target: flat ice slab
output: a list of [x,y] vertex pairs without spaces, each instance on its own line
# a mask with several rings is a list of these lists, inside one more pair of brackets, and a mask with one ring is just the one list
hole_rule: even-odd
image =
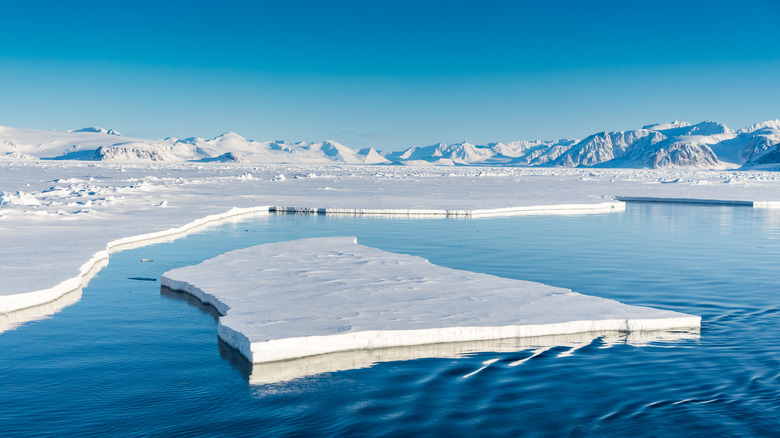
[[203,302],[213,305],[221,315],[218,332],[221,339],[238,350],[252,363],[270,362],[343,351],[455,342],[556,335],[601,331],[629,332],[696,328],[700,327],[700,317],[659,309],[626,305],[612,300],[589,296],[547,285],[436,266],[419,257],[387,252],[357,244],[354,236],[307,239],[262,245],[230,252],[199,264],[166,272],[161,279],[162,286],[194,295]]

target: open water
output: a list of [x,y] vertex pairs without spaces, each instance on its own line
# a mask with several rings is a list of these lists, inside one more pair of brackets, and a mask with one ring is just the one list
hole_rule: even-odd
[[[495,436],[778,436],[780,428],[780,213],[746,208],[648,204],[629,204],[624,213],[578,216],[538,216],[460,220],[397,220],[300,215],[276,215],[227,224],[176,241],[113,254],[109,264],[84,288],[82,299],[50,318],[26,323],[0,335],[0,436]],[[193,264],[227,251],[267,242],[331,235],[355,235],[362,244],[422,256],[439,265],[540,282],[633,304],[659,307],[703,316],[701,333],[640,341],[607,335],[559,346],[520,346],[505,352],[477,352],[451,357],[383,362],[364,368],[319,374],[282,382],[250,384],[247,366],[218,345],[215,319],[206,312],[160,290],[158,277],[171,268]]]

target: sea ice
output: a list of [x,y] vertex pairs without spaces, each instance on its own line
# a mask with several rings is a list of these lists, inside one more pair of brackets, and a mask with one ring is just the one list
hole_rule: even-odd
[[387,252],[357,244],[355,237],[327,237],[268,244],[230,252],[197,265],[167,271],[161,278],[161,286],[193,295],[203,302],[214,306],[221,316],[218,332],[220,338],[254,363],[270,362],[344,351],[445,343],[611,331],[628,332],[699,328],[700,317],[666,310],[626,305],[612,300],[584,295],[547,285],[436,266],[419,257]]
[[[604,213],[623,211],[624,204],[614,198],[629,199],[687,200],[751,205],[755,208],[780,208],[780,179],[777,172],[737,171],[515,168],[372,166],[266,165],[243,163],[132,163],[2,160],[0,167],[0,314],[46,303],[83,285],[82,275],[109,252],[123,248],[113,245],[139,233],[174,238],[182,229],[207,217],[220,219],[233,208],[260,212],[265,205],[277,212],[377,215],[387,218],[417,218],[428,217]],[[79,135],[117,139],[114,135],[84,132]],[[280,174],[286,175],[285,181],[273,181]],[[143,237],[138,245],[153,242]]]

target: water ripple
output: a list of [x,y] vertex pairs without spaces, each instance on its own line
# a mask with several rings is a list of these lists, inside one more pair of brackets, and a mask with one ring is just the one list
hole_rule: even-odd
[[[466,221],[390,221],[302,216],[270,218],[240,225],[256,232],[232,236],[230,230],[191,236],[173,244],[164,244],[112,255],[111,263],[84,289],[81,301],[63,309],[51,319],[32,322],[0,335],[0,436],[541,436],[604,437],[647,436],[775,436],[780,428],[780,333],[776,262],[780,252],[766,244],[767,236],[780,236],[779,223],[762,219],[749,209],[716,209],[658,206],[629,206],[625,213],[584,217],[510,218]],[[441,265],[545,283],[622,301],[703,315],[701,335],[644,342],[627,336],[601,336],[574,344],[467,353],[456,357],[387,362],[360,369],[327,372],[283,382],[247,385],[248,371],[220,354],[214,317],[160,292],[157,284],[126,279],[130,277],[157,278],[165,270],[194,263],[234,248],[262,242],[312,236],[356,234],[364,244],[425,257]],[[155,263],[140,264],[141,257],[155,259]]]

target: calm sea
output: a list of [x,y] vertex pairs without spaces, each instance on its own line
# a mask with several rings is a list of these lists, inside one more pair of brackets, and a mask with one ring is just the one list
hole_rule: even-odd
[[[780,212],[730,207],[630,204],[624,213],[577,216],[549,216],[455,220],[397,220],[301,215],[274,215],[220,226],[173,242],[117,253],[83,291],[81,299],[50,318],[26,323],[0,334],[0,436],[478,436],[778,436],[780,424]],[[371,367],[377,356],[332,358],[343,370],[350,361],[362,368],[328,372],[278,382],[240,360],[217,342],[215,317],[178,297],[161,292],[157,279],[166,270],[199,262],[230,250],[268,242],[333,235],[356,235],[360,243],[386,250],[422,256],[439,265],[550,284],[631,304],[653,306],[703,316],[702,331],[641,338],[604,334],[569,339],[500,345],[491,351],[472,351],[490,347],[470,346],[436,357],[411,359],[427,352],[389,352]],[[310,364],[296,365],[317,372],[317,364]]]

